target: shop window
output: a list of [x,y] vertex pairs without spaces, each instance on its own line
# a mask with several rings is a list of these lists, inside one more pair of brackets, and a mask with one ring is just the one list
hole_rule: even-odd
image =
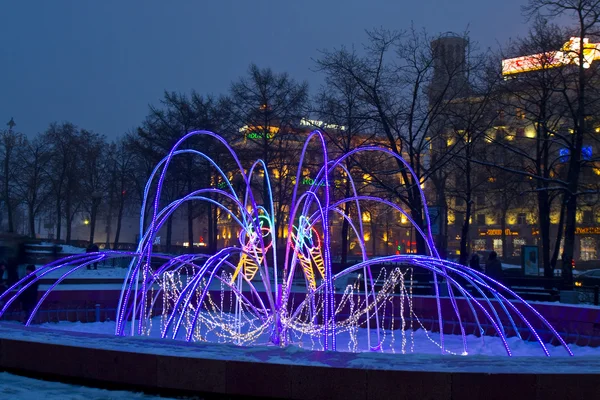
[[517,257],[521,255],[521,246],[525,245],[526,244],[526,240],[522,238],[513,238],[513,256],[515,256]]
[[526,214],[524,213],[519,213],[517,216],[517,224],[523,225],[527,224]]
[[493,250],[497,253],[498,257],[503,257],[502,240],[503,239],[493,239]]
[[591,237],[584,237],[580,239],[580,261],[588,261],[597,259],[597,255],[596,240]]
[[484,239],[474,239],[472,242],[472,252],[482,251],[486,250],[486,240]]

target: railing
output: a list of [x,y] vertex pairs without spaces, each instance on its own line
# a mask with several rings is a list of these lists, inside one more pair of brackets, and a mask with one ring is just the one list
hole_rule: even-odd
[[578,295],[580,303],[588,303],[593,305],[598,306],[600,302],[600,286],[596,285],[597,286],[577,286],[574,288]]

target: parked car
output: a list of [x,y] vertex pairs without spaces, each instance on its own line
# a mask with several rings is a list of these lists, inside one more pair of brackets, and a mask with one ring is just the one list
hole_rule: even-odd
[[600,286],[600,269],[594,269],[583,272],[575,277],[574,282],[575,286],[579,287],[584,286]]

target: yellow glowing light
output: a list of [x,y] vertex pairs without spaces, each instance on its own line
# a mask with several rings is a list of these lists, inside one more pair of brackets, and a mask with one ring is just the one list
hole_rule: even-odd
[[406,224],[408,221],[407,217],[403,214],[402,213],[400,220],[400,221],[402,224]]
[[450,224],[454,224],[456,221],[455,215],[454,211],[450,210],[449,209],[447,213],[448,223]]
[[530,126],[526,128],[525,129],[524,133],[525,137],[530,138],[535,138],[536,134],[534,127]]
[[575,286],[577,287],[581,287],[582,286],[582,282],[575,282]]
[[86,219],[82,222],[86,225],[87,225],[91,222],[87,219]]
[[363,238],[365,242],[369,241],[370,239],[370,234],[369,232],[365,232]]
[[362,214],[362,218],[363,222],[370,222],[371,220],[371,218],[370,213],[366,212],[363,212]]
[[580,38],[573,37],[563,45],[562,49],[559,50],[502,60],[502,75],[509,75],[532,71],[558,67],[570,64],[579,64],[579,53],[583,47],[583,68],[589,68],[594,60],[600,59],[600,44],[589,43],[589,38],[583,38],[583,46]]

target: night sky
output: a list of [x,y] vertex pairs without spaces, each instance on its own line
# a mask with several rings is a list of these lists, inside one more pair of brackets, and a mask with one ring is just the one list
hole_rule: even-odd
[[471,39],[484,48],[495,48],[513,38],[527,33],[527,25],[519,9],[527,0],[484,1],[480,0],[352,0],[338,1],[328,0],[276,1],[242,0],[134,1],[112,0],[92,1],[32,0],[0,2],[0,129],[5,129],[9,118],[14,117],[18,131],[31,135],[44,130],[51,121],[69,121],[113,138],[140,124],[147,113],[149,104],[158,102],[164,90],[218,94],[226,92],[232,82],[244,74],[250,62],[282,72],[286,71],[295,79],[308,81],[314,94],[323,79],[312,69],[319,50],[354,44],[360,46],[365,40],[365,29],[380,27],[406,30],[412,22],[418,28],[424,28],[432,35],[448,31],[461,32],[469,31]]

